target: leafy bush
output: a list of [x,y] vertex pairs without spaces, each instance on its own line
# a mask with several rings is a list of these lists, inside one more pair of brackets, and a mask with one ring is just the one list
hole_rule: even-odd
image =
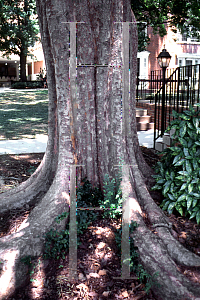
[[104,210],[104,212],[103,217],[106,218],[110,217],[111,218],[117,218],[121,216],[122,210],[122,201],[123,203],[122,196],[122,192],[120,188],[121,178],[121,177],[122,176],[118,175],[116,180],[113,178],[111,181],[108,174],[106,174],[104,178],[104,188],[103,186],[104,194],[104,199],[99,201],[100,207],[103,208],[109,208],[109,210]]
[[34,81],[20,82],[21,81],[13,83],[11,87],[14,89],[18,89],[33,88],[43,88],[44,86],[43,82],[41,81]]
[[[190,105],[189,110],[182,113],[173,112],[174,120],[166,130],[174,129],[175,131],[173,137],[174,139],[171,147],[165,149],[162,153],[161,161],[157,163],[155,170],[157,174],[153,176],[156,180],[156,185],[152,188],[155,190],[160,189],[165,198],[161,204],[162,210],[167,210],[170,215],[172,213],[174,208],[181,214],[190,215],[190,219],[195,218],[199,225],[200,219],[200,129],[199,125],[200,119],[200,112],[196,110]],[[196,105],[200,107],[200,103]]]

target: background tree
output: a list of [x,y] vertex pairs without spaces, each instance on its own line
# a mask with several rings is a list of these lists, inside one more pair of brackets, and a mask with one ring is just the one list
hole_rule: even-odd
[[137,1],[131,0],[131,7],[134,12],[136,19],[138,23],[138,50],[141,51],[145,50],[148,44],[149,40],[146,31],[147,27],[150,26],[153,28],[154,34],[158,33],[162,38],[166,33],[166,25],[170,26],[176,33],[176,29],[178,29],[189,37],[190,35],[200,40],[200,2],[197,0],[170,0],[172,1],[158,0],[153,1],[151,0],[139,0]]
[[2,51],[5,57],[11,54],[19,55],[20,59],[20,77],[22,81],[26,81],[26,58],[29,53],[28,48],[34,45],[38,39],[39,28],[37,20],[35,0],[7,0],[5,1],[0,1],[0,51]]
[[[106,173],[111,178],[116,178],[118,171],[112,166],[124,164],[130,166],[127,191],[130,198],[130,220],[136,221],[139,225],[135,232],[135,243],[138,248],[141,261],[150,275],[159,272],[157,280],[161,286],[152,289],[157,298],[166,300],[195,299],[200,293],[200,286],[190,281],[178,269],[177,265],[183,265],[189,268],[193,266],[200,267],[200,258],[183,247],[173,236],[173,231],[170,227],[171,223],[162,210],[155,204],[147,189],[151,184],[151,177],[152,171],[145,162],[140,150],[137,133],[135,110],[135,95],[137,52],[137,30],[136,21],[132,11],[129,0],[85,0],[81,1],[67,0],[36,0],[39,19],[41,36],[45,57],[49,90],[49,107],[48,140],[46,153],[41,164],[34,174],[24,183],[9,192],[0,195],[0,217],[4,218],[9,211],[23,208],[31,205],[35,206],[27,220],[15,233],[0,239],[0,257],[2,264],[2,268],[0,280],[0,299],[12,293],[16,287],[21,286],[26,278],[27,274],[25,265],[21,263],[21,258],[27,256],[38,256],[43,252],[44,236],[51,228],[55,229],[59,226],[60,231],[65,228],[65,220],[59,225],[54,221],[57,215],[69,210],[70,174],[70,166],[74,164],[83,166],[77,166],[77,185],[85,177],[95,186],[102,188],[104,178]],[[130,26],[130,96],[129,101],[121,103],[123,52],[122,33],[122,22],[133,22]],[[69,34],[70,24],[65,22],[84,22],[77,24],[77,54],[69,52]],[[77,79],[69,75],[69,60],[71,64],[77,58],[77,63],[95,65],[116,65],[116,67],[80,67],[77,72]],[[125,103],[130,115],[122,118],[121,111]],[[76,90],[77,99],[74,103],[70,93]],[[156,234],[146,225],[156,226]],[[124,122],[126,130],[122,132],[122,122]],[[76,79],[77,91],[72,83]]]

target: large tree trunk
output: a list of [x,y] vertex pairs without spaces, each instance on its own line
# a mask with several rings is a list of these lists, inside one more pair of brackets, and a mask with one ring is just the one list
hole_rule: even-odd
[[27,55],[26,55],[24,50],[26,50],[22,48],[24,47],[21,48],[20,57],[20,78],[22,82],[26,82],[27,81],[26,72],[26,63]]
[[[10,192],[0,195],[0,213],[3,218],[11,210],[20,209],[28,205],[35,205],[26,223],[14,234],[0,239],[0,258],[3,263],[0,281],[0,300],[12,293],[16,287],[22,286],[26,278],[26,270],[24,265],[20,262],[20,258],[27,255],[36,256],[42,253],[43,247],[43,236],[50,228],[58,226],[54,220],[57,215],[69,209],[70,164],[85,165],[78,168],[78,184],[85,175],[94,186],[102,187],[105,174],[109,174],[111,178],[116,176],[117,170],[115,166],[123,163],[130,166],[130,176],[129,189],[131,213],[130,219],[137,221],[139,225],[135,233],[141,260],[151,275],[159,270],[158,280],[161,286],[153,289],[154,294],[160,299],[197,299],[200,294],[200,287],[189,281],[177,269],[178,264],[186,266],[200,266],[200,258],[187,250],[174,239],[168,219],[162,211],[155,203],[148,192],[146,185],[150,184],[152,172],[145,162],[140,150],[137,136],[135,110],[135,94],[137,43],[137,30],[135,20],[128,0],[85,0],[81,1],[65,0],[37,0],[37,5],[41,35],[47,69],[47,74],[49,90],[49,136],[46,154],[40,166],[28,181]],[[129,135],[124,135],[121,130],[122,122],[121,114],[122,68],[107,67],[85,67],[77,69],[77,98],[76,103],[72,103],[70,92],[69,69],[69,32],[70,24],[61,22],[76,22],[84,22],[77,25],[77,63],[95,65],[123,65],[122,22],[135,22],[130,25],[130,96],[129,107],[131,119],[129,123],[125,122]],[[147,218],[151,225],[164,224],[157,228],[157,235],[153,234],[145,224]],[[63,221],[59,228],[61,229],[66,225]]]

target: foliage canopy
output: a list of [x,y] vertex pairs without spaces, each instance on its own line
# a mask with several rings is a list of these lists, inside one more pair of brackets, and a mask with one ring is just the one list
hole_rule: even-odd
[[4,1],[0,0],[0,51],[3,51],[3,55],[8,56],[9,54],[13,54],[20,55],[23,49],[24,56],[28,54],[28,47],[34,46],[35,41],[39,39],[37,35],[39,32],[39,28],[37,19],[37,15],[36,9],[35,0],[8,0]]
[[160,36],[164,36],[166,33],[166,25],[170,26],[175,32],[178,28],[182,34],[185,33],[188,37],[191,36],[200,40],[200,2],[197,0],[171,0],[167,1],[163,0],[154,0],[156,1],[148,0],[131,0],[131,7],[135,15],[136,19],[138,23],[138,33],[139,51],[145,50],[149,40],[147,35],[144,30],[150,25],[153,29],[154,34],[158,33]]

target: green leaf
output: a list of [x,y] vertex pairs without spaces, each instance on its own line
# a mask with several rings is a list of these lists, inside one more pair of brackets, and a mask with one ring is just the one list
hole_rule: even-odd
[[157,190],[162,189],[162,186],[156,184],[156,185],[151,188],[151,190]]
[[198,201],[198,199],[194,198],[196,199],[193,199],[192,207],[194,208],[196,205]]
[[172,180],[168,181],[165,183],[163,193],[164,195],[169,191],[171,183],[173,183],[170,181]]
[[195,217],[197,213],[196,211],[191,214],[189,219],[191,219]]
[[192,211],[195,212],[199,211],[200,208],[198,207],[200,206],[196,206],[195,209],[194,207]]
[[175,175],[174,171],[171,171],[170,176],[171,180],[173,181],[175,177]]
[[192,200],[194,200],[190,197],[188,197],[187,202],[187,208],[189,211],[189,207],[190,208],[192,204]]
[[187,185],[187,183],[183,183],[180,190],[182,190],[186,189]]
[[[180,148],[175,146],[176,147],[171,147],[169,148],[170,150],[175,152],[180,153],[181,149]],[[187,147],[187,146],[186,145],[186,147]]]
[[197,183],[199,182],[199,178],[195,178],[195,179],[191,181],[192,184]]
[[176,203],[177,202],[173,202],[169,204],[168,209],[167,209],[170,214],[171,214],[173,210]]
[[195,140],[195,144],[200,146],[200,142],[196,141]]
[[188,121],[187,125],[190,129],[194,130],[194,126],[189,122]]
[[183,194],[180,196],[179,197],[177,200],[177,202],[179,202],[185,199],[187,197],[185,196],[187,195]]
[[196,220],[198,225],[200,222],[200,211],[198,211],[196,215]]
[[198,170],[199,169],[199,165],[197,161],[196,160],[192,160],[194,161],[192,162],[194,170]]
[[177,176],[176,179],[179,180],[180,180],[184,182],[185,180],[185,176],[179,175],[181,176]]
[[185,136],[187,127],[186,126],[185,124],[182,128],[181,126],[180,132],[180,136],[183,137]]
[[179,155],[176,155],[173,161],[173,164],[176,164],[179,160],[181,157],[180,153]]
[[192,193],[193,195],[194,196],[199,199],[200,198],[200,194],[196,193]]
[[183,148],[184,154],[186,157],[190,155],[189,154],[188,148],[184,148],[184,150]]
[[183,208],[180,206],[175,206],[176,210],[181,214],[182,217],[183,214]]
[[173,117],[178,119],[179,115],[174,109],[172,112]]
[[198,128],[199,124],[199,119],[197,118],[193,118],[193,123],[196,128]]
[[187,111],[184,111],[182,112],[189,116],[193,115],[192,114],[191,111],[185,110]]
[[190,120],[190,116],[186,116],[186,115],[182,113],[183,114],[179,114],[179,118],[180,117],[185,120]]
[[170,202],[169,200],[165,202],[163,200],[162,204],[163,205],[161,205],[163,210],[166,210]]
[[176,163],[175,166],[179,166],[184,164],[185,160],[186,159],[182,159]]
[[188,193],[190,194],[192,192],[193,188],[193,184],[190,183],[188,186]]
[[188,176],[190,174],[186,171],[178,171],[179,174],[184,176]]
[[173,195],[168,193],[169,194],[167,194],[170,199],[170,200],[175,201],[175,199]]
[[188,142],[188,148],[189,148],[193,145],[193,141],[190,139]]
[[187,148],[188,146],[188,144],[186,140],[180,137],[178,137],[179,142],[185,147]]
[[157,184],[161,184],[165,183],[166,180],[164,179],[159,179],[157,182]]
[[170,191],[173,195],[174,191],[174,183],[173,181],[170,187]]

